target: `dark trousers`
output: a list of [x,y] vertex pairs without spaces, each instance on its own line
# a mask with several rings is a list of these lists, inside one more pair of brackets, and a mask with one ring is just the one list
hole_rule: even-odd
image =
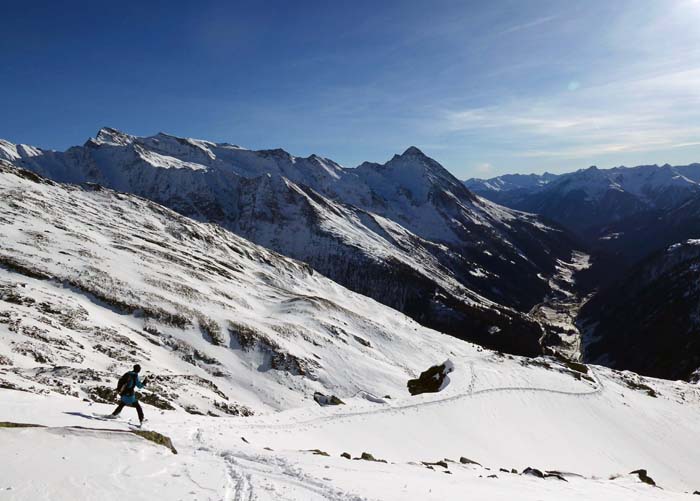
[[[138,401],[137,401],[133,404],[131,404],[128,406],[135,407],[138,415],[139,420],[142,421],[144,420],[144,416],[143,411]],[[126,404],[122,402],[120,402],[117,407],[112,414],[113,415],[115,416],[119,414]]]

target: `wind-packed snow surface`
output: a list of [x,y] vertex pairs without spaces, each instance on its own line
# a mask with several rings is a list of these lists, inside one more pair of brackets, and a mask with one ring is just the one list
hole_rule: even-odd
[[[1,166],[0,179],[0,419],[0,499],[324,500],[487,499],[683,499],[699,485],[700,439],[696,431],[700,396],[696,385],[643,378],[633,374],[547,358],[529,359],[499,354],[420,326],[404,315],[335,284],[303,264],[257,246],[218,227],[195,222],[146,200],[102,189],[59,185],[13,167]],[[169,436],[178,453],[125,431],[134,431],[135,412],[127,407],[117,422],[96,417],[112,411],[117,377],[137,361],[150,381],[141,398],[148,420],[143,428]],[[439,392],[410,396],[406,381],[448,359],[453,370]],[[316,392],[342,400],[342,405],[320,406],[313,397]],[[645,469],[659,487],[651,487],[630,471]],[[6,422],[39,424],[46,428],[7,428]],[[546,475],[523,474],[528,466]]]
[[[176,137],[162,133],[149,137],[138,137],[105,128],[82,146],[58,153],[4,142],[0,157],[57,181],[79,183],[90,182],[142,196],[201,221],[214,222],[254,242],[307,263],[336,282],[405,313],[427,326],[495,348],[519,354],[540,354],[543,326],[525,314],[551,292],[547,278],[555,274],[558,260],[569,261],[576,247],[563,231],[541,222],[538,217],[502,207],[474,195],[443,167],[413,146],[383,164],[366,162],[355,168],[345,168],[331,160],[314,155],[302,159],[280,149],[252,151],[234,145]],[[490,328],[497,325],[498,335]]]

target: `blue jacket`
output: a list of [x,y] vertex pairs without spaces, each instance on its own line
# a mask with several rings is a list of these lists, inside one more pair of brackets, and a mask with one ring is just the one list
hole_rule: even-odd
[[140,381],[138,374],[130,370],[129,374],[133,378],[134,386],[131,392],[121,396],[121,402],[127,405],[133,405],[137,400],[136,396],[134,391],[136,387],[141,388],[145,385]]

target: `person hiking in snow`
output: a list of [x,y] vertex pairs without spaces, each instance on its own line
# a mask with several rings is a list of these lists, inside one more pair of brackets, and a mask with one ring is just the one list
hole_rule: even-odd
[[147,378],[142,382],[140,380],[138,375],[141,369],[140,365],[136,364],[133,368],[133,370],[126,373],[119,379],[117,391],[120,396],[120,401],[117,407],[111,415],[117,418],[124,406],[135,407],[137,412],[140,423],[143,423],[144,419],[143,411],[136,397],[135,388],[142,388],[147,382]]

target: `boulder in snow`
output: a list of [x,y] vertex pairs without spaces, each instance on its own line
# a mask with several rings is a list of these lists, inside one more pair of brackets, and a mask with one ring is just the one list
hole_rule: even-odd
[[359,458],[355,458],[353,459],[359,460],[363,460],[367,461],[376,462],[387,463],[387,461],[383,459],[378,459],[374,457],[371,453],[363,452]]
[[334,395],[326,395],[319,392],[314,392],[314,400],[322,406],[333,405],[344,405],[345,403],[340,399]]
[[472,464],[480,466],[482,466],[481,464],[468,458],[464,457],[460,457],[460,463],[463,464]]
[[408,381],[407,386],[411,395],[416,395],[424,393],[439,392],[450,383],[448,374],[454,371],[454,364],[448,359],[443,364],[434,366],[421,373],[419,377]]
[[535,468],[528,467],[523,470],[522,474],[525,475],[530,475],[534,476],[538,478],[545,478],[545,476],[543,472]]
[[431,462],[422,462],[423,465],[428,466],[439,466],[443,468],[448,468],[448,465],[446,461],[440,460],[441,461]]
[[636,474],[642,482],[653,486],[657,486],[655,482],[652,478],[648,476],[647,471],[646,469],[641,469],[630,472],[630,474]]

